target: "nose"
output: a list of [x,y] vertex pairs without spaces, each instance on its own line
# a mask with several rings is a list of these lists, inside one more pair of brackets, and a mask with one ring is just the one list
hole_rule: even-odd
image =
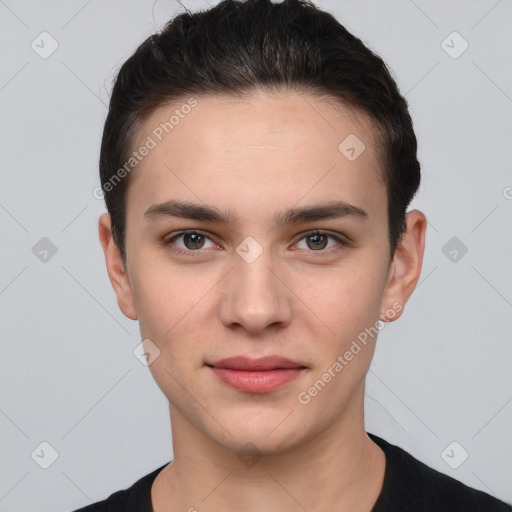
[[255,261],[249,262],[236,255],[234,259],[233,267],[224,280],[222,294],[224,298],[220,307],[220,318],[223,325],[232,329],[243,329],[253,334],[260,333],[270,328],[275,330],[289,325],[292,313],[291,304],[292,293],[286,285],[286,276],[281,274],[277,265],[273,265],[268,253],[264,251]]

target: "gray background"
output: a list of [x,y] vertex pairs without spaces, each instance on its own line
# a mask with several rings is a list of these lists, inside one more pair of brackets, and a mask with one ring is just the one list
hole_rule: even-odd
[[[97,220],[105,205],[92,194],[99,183],[96,164],[112,78],[119,67],[143,39],[183,8],[175,1],[32,1],[0,0],[1,67],[0,71],[1,149],[0,227],[2,235],[0,277],[2,355],[0,362],[0,511],[68,511],[104,498],[173,458],[167,402],[146,368],[132,353],[140,341],[138,324],[121,315],[109,282],[97,233]],[[510,332],[512,325],[512,154],[512,70],[512,0],[318,1],[387,61],[409,103],[418,139],[424,181],[412,207],[423,210],[429,220],[422,277],[401,319],[384,327],[367,381],[367,430],[400,446],[429,465],[468,484],[512,503],[512,385]],[[47,59],[30,47],[34,40],[39,52],[52,48],[45,30],[59,45]],[[183,3],[194,11],[208,3],[187,1]],[[47,237],[58,251],[44,255],[48,245]],[[49,443],[58,456],[50,466],[52,449],[41,442]]]

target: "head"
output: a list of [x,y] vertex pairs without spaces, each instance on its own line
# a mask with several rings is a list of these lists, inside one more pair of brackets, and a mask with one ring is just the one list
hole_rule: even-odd
[[[416,140],[406,103],[383,61],[332,16],[306,1],[226,0],[205,12],[179,14],[158,33],[146,39],[122,66],[115,81],[101,146],[100,175],[108,212],[100,218],[100,238],[120,308],[127,317],[139,320],[142,338],[151,340],[151,350],[158,354],[149,368],[169,401],[174,424],[186,425],[214,443],[236,449],[250,441],[269,452],[292,446],[342,423],[355,429],[354,417],[360,418],[365,376],[370,364],[381,319],[392,321],[399,317],[420,276],[426,219],[419,211],[405,212],[421,181]],[[270,393],[243,392],[221,382],[209,367],[216,360],[241,355],[254,358],[281,354],[305,368],[298,377]],[[295,412],[281,425],[286,410]]]

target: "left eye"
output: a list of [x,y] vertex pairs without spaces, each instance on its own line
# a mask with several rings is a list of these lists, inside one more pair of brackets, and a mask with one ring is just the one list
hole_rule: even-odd
[[[305,241],[306,247],[307,249],[311,249],[315,252],[320,252],[327,248],[328,250],[337,244],[346,245],[348,244],[342,239],[334,235],[317,231],[307,233],[300,239]],[[327,241],[330,239],[336,243],[328,247],[329,242]]]

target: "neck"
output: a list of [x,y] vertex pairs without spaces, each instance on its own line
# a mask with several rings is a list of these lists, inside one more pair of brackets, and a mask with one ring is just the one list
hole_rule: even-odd
[[176,410],[171,408],[174,455],[174,459],[158,476],[153,485],[152,494],[154,512],[172,512],[176,510],[221,511],[274,512],[295,512],[300,509],[312,512],[330,509],[349,512],[370,512],[382,488],[385,469],[385,457],[383,452],[367,435],[364,428],[362,400],[358,411],[346,411],[342,418],[311,439],[283,452],[265,454],[251,464],[249,459],[246,466],[237,458],[237,454],[212,440],[195,428]]

